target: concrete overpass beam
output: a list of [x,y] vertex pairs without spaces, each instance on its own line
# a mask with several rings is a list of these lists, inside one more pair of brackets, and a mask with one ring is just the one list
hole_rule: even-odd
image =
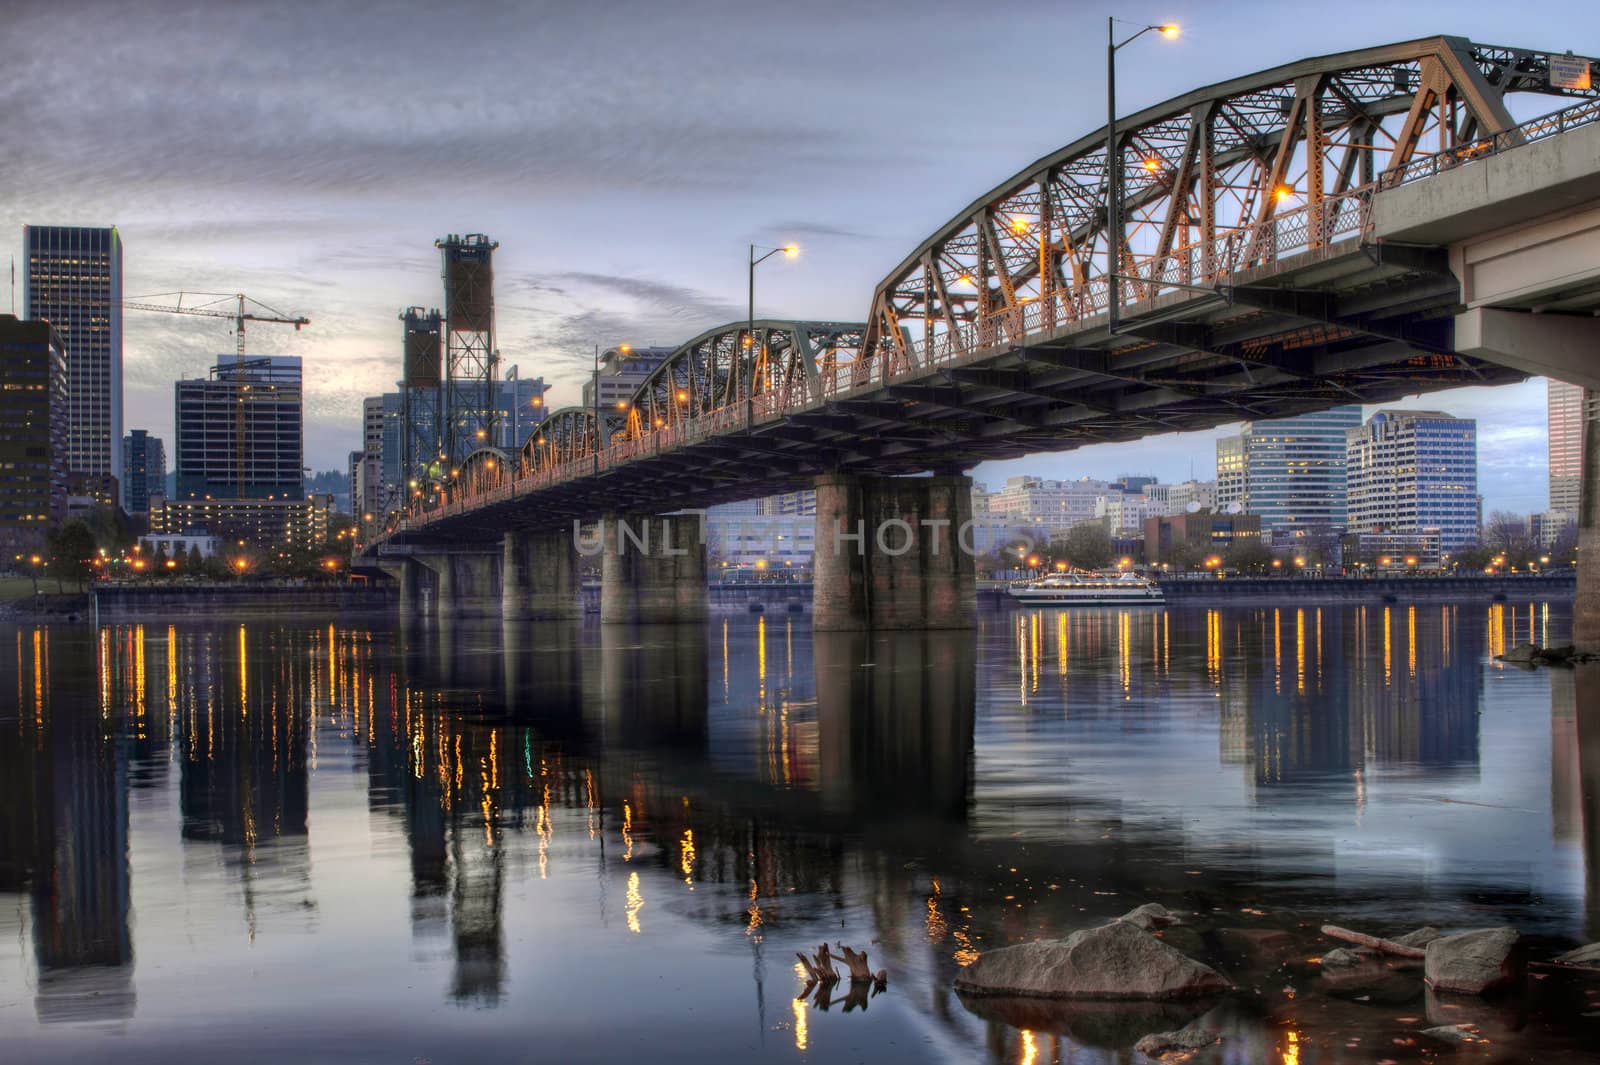
[[1463,355],[1479,358],[1535,375],[1552,377],[1600,391],[1600,318],[1557,314],[1537,314],[1485,307],[1471,309],[1456,317],[1455,351]]
[[435,575],[437,583],[437,608],[440,615],[460,617],[498,615],[501,610],[499,557],[488,553],[416,554],[415,559]]
[[506,532],[503,539],[501,567],[501,611],[504,618],[568,619],[582,617],[582,605],[576,547],[570,535],[565,533],[530,534]]
[[612,515],[602,520],[602,577],[600,612],[602,624],[702,624],[707,616],[706,553],[700,514],[662,516]]
[[975,560],[970,548],[971,479],[965,476],[889,477],[827,474],[815,480],[817,503],[814,563],[813,626],[817,631],[963,629],[975,626],[976,604]]

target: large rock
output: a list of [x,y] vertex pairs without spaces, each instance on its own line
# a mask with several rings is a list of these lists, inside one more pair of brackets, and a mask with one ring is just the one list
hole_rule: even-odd
[[1467,1028],[1459,1025],[1446,1025],[1424,1029],[1420,1033],[1425,1039],[1441,1045],[1456,1046],[1484,1043],[1484,1039]]
[[986,952],[956,978],[956,988],[964,993],[1057,998],[1157,1000],[1195,998],[1226,991],[1233,985],[1211,968],[1184,955],[1143,930],[1120,920],[1107,925],[1074,933],[1066,939],[1031,942]]
[[1327,952],[1322,956],[1321,963],[1325,971],[1351,969],[1372,963],[1375,959],[1371,953],[1347,948],[1336,948]]
[[1510,926],[1470,931],[1433,940],[1426,946],[1425,977],[1428,985],[1438,990],[1480,994],[1510,986],[1520,981],[1523,974],[1518,932]]
[[1211,1046],[1223,1039],[1223,1033],[1210,1022],[1210,1016],[1206,1015],[1180,1030],[1148,1034],[1133,1046],[1137,1052],[1157,1058],[1174,1051],[1192,1051]]
[[1501,655],[1497,656],[1498,660],[1514,663],[1532,663],[1541,651],[1536,645],[1529,643],[1523,643],[1515,646]]
[[1560,964],[1600,967],[1600,943],[1593,943],[1558,956],[1555,960]]
[[1417,948],[1424,948],[1432,941],[1443,937],[1443,933],[1438,928],[1431,926],[1425,926],[1401,936],[1394,937],[1392,941],[1400,945]]
[[1177,916],[1159,903],[1146,903],[1116,919],[1128,923],[1147,931],[1177,923]]

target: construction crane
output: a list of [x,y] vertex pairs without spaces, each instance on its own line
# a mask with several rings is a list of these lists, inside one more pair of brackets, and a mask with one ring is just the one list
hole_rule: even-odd
[[[231,376],[241,377],[252,367],[245,360],[246,322],[293,325],[297,332],[311,321],[304,317],[293,317],[240,293],[228,294],[189,292],[180,291],[129,298],[123,301],[123,308],[129,309],[229,319],[234,321],[237,358],[231,369]],[[240,499],[245,495],[246,472],[247,402],[258,397],[250,395],[250,384],[241,384],[236,402],[235,433],[235,490]],[[174,304],[146,302],[174,298]],[[205,301],[185,306],[185,298]],[[247,303],[266,313],[247,311]],[[233,303],[230,309],[220,309],[223,303]]]
[[[187,292],[179,291],[131,298],[123,300],[123,308],[129,309],[230,319],[235,322],[236,352],[241,356],[245,354],[246,322],[254,322],[293,325],[297,331],[311,321],[307,318],[290,316],[241,293],[230,294]],[[175,297],[176,303],[172,305],[145,302]],[[269,313],[259,314],[246,310],[247,303]],[[235,308],[224,310],[217,307],[226,301],[234,302]],[[206,300],[201,303],[184,306],[185,298]]]

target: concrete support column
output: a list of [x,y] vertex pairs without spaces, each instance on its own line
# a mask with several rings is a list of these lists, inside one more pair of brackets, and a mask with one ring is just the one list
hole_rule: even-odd
[[602,520],[602,578],[599,616],[603,624],[658,624],[703,623],[707,615],[706,554],[699,514],[659,516],[609,516]]
[[1586,875],[1586,921],[1585,940],[1600,940],[1600,663],[1583,663],[1576,666],[1573,679],[1575,698],[1575,727],[1581,827]]
[[863,629],[963,629],[975,626],[976,606],[975,560],[971,551],[971,479],[965,476],[887,477],[829,474],[816,479],[813,628],[820,631]]
[[416,562],[408,558],[400,557],[379,562],[380,569],[395,580],[399,587],[398,611],[401,619],[410,619],[420,615],[423,608],[421,589],[423,568]]
[[582,617],[580,577],[576,547],[571,536],[565,533],[530,534],[507,532],[503,538],[501,565],[501,613],[504,618],[568,619]]
[[1573,601],[1573,644],[1581,651],[1600,651],[1600,392],[1584,388],[1584,453],[1582,457],[1582,475],[1578,491],[1578,594]]
[[501,612],[501,595],[499,585],[499,557],[488,553],[451,553],[432,555],[418,555],[416,560],[433,572],[437,580],[437,597],[438,611],[441,616],[494,616]]
[[1573,642],[1579,650],[1600,651],[1600,391],[1586,388],[1583,394],[1583,430],[1578,535],[1578,561],[1576,594],[1574,603]]

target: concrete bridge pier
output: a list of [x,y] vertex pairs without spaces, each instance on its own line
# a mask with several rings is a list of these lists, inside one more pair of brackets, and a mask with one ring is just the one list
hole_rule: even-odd
[[1578,594],[1573,599],[1573,645],[1581,651],[1600,651],[1600,391],[1584,388],[1584,459],[1578,497]]
[[602,519],[602,575],[599,618],[603,624],[702,624],[707,616],[706,552],[700,515],[696,514],[660,516],[612,515]]
[[438,615],[442,616],[463,617],[497,616],[502,610],[499,582],[499,556],[488,553],[452,553],[416,554],[415,559],[435,575],[437,587],[436,599]]
[[1586,387],[1583,394],[1583,443],[1579,514],[1577,586],[1574,603],[1573,642],[1581,650],[1600,652],[1600,391]]
[[380,561],[379,568],[386,574],[395,580],[399,588],[399,614],[402,619],[409,619],[419,616],[424,610],[422,591],[424,569],[420,564],[409,558],[402,557]]
[[966,476],[892,477],[829,473],[816,479],[813,628],[818,631],[875,630],[966,629],[976,625],[976,579],[971,537],[971,478]]
[[505,619],[581,619],[583,609],[576,547],[570,535],[565,533],[532,534],[508,532],[504,534],[500,570],[501,614]]

